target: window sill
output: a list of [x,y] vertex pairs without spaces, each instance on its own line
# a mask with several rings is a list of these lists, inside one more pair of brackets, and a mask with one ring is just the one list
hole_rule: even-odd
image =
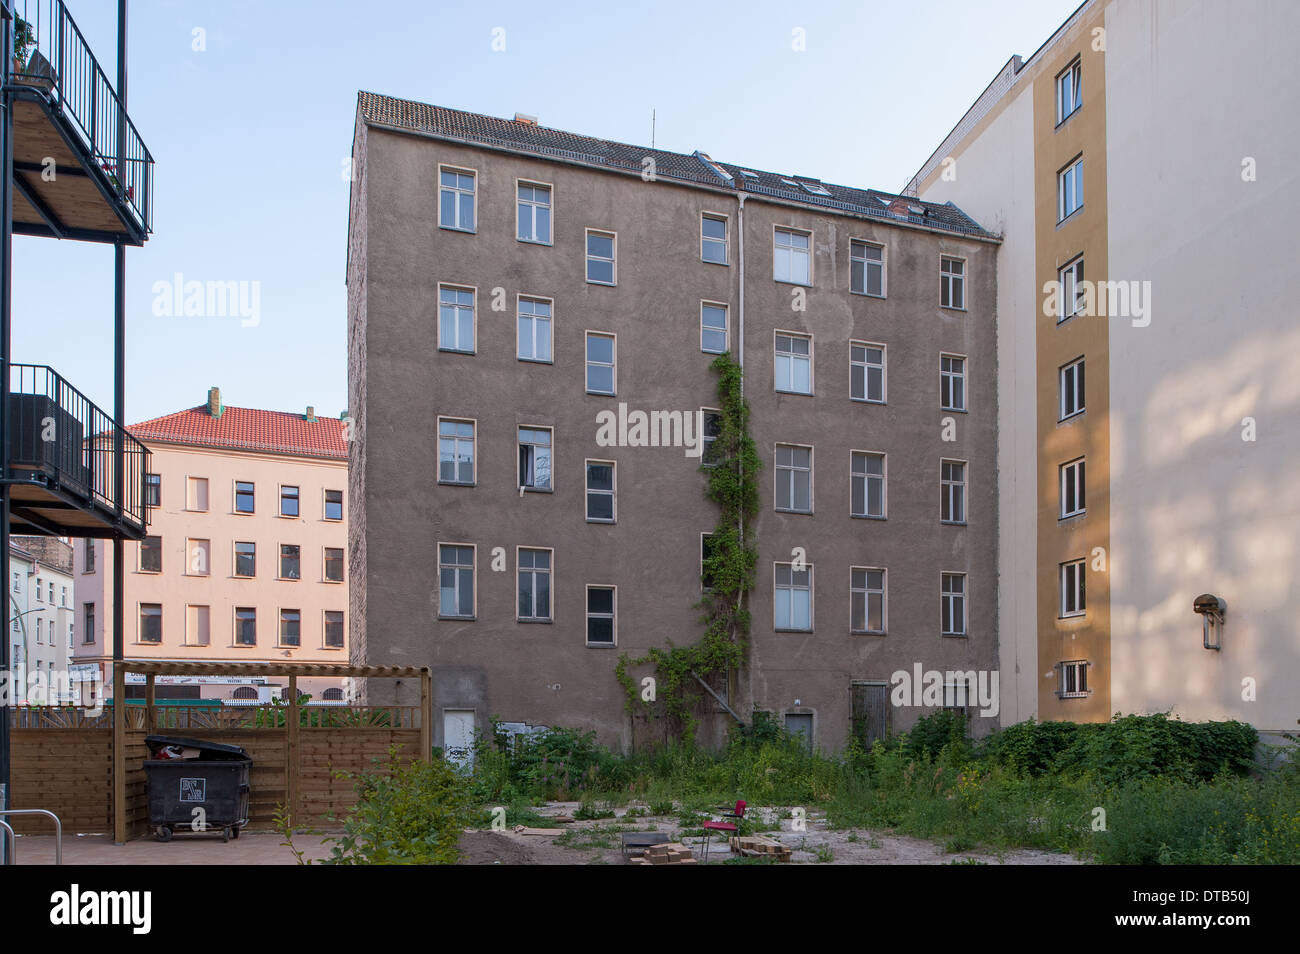
[[444,347],[440,346],[438,352],[452,354],[473,355],[477,354],[475,350],[470,350]]
[[160,570],[153,570],[145,569],[141,568],[134,572],[139,574],[146,575],[155,575],[153,576],[161,575],[162,571]]
[[604,397],[616,397],[618,393],[613,391],[609,392],[600,391],[596,391],[588,389],[584,392],[589,395]]
[[520,244],[528,244],[545,247],[553,247],[553,241],[543,241],[539,239],[521,238],[517,238],[517,242]]
[[445,231],[459,232],[466,234],[476,234],[476,228],[466,228],[455,226],[442,225],[440,224],[438,229]]
[[287,582],[301,582],[301,578],[285,577],[275,577],[276,581]]
[[1076,217],[1080,215],[1084,208],[1085,207],[1081,205],[1063,218],[1057,220],[1056,228],[1059,229]]
[[805,629],[796,629],[778,628],[774,627],[774,633],[788,633],[811,634],[815,631],[811,628]]
[[331,523],[340,523],[344,522],[342,517],[322,517],[321,520],[322,522]]
[[870,404],[882,406],[886,406],[888,402],[884,399],[879,400],[867,398],[860,398],[851,396],[851,401],[858,403]]
[[616,519],[608,519],[592,518],[588,517],[585,522],[589,524],[617,525]]
[[337,579],[339,580],[331,579],[322,579],[320,582],[324,584],[339,585],[343,584],[345,580]]
[[592,642],[588,641],[586,644],[586,648],[609,649],[616,649],[618,644],[611,642],[607,643],[601,642]]
[[783,284],[809,288],[813,287],[813,284],[809,281],[797,281],[789,279],[782,279],[774,277],[773,281],[777,284]]
[[1058,524],[1078,519],[1086,516],[1087,512],[1086,509],[1062,515],[1058,519]]
[[969,633],[941,633],[942,637],[946,638],[969,639]]
[[887,631],[854,630],[850,630],[850,636],[887,636]]
[[1057,697],[1062,700],[1073,699],[1085,699],[1090,697],[1092,693],[1091,690],[1084,692],[1067,693],[1059,691],[1056,692]]
[[950,311],[961,313],[965,313],[969,310],[964,307],[945,305],[940,304],[941,310]]
[[881,522],[888,520],[886,515],[876,515],[851,513],[850,515],[851,519],[882,521]]
[[730,263],[726,261],[716,262],[718,261],[712,261],[702,258],[700,263],[714,265],[724,267],[729,267]]
[[[438,480],[437,484],[441,486],[475,487],[477,482],[453,481]],[[331,520],[332,523],[340,523],[343,521],[335,520]]]
[[231,579],[242,580],[247,580],[256,579],[256,575],[246,575],[232,574]]
[[525,486],[521,488],[525,493],[548,494],[553,494],[555,489],[547,487],[546,488],[538,487]]
[[887,300],[887,294],[874,294],[869,292],[850,289],[850,293],[857,296],[881,300]]
[[969,525],[966,521],[941,520],[940,523],[945,526],[955,526],[964,527]]
[[1085,409],[1074,412],[1064,417],[1058,419],[1058,424],[1069,422],[1081,416],[1086,412],[1086,407]]
[[945,407],[941,406],[941,411],[949,413],[960,413],[965,414],[969,411],[965,408],[961,408]]
[[615,282],[607,282],[586,278],[586,284],[596,285],[606,287],[616,287],[617,283]]
[[814,397],[814,392],[810,391],[806,392],[802,392],[778,388],[774,388],[774,392],[778,394],[788,394],[792,395]]
[[810,510],[806,511],[802,511],[778,507],[774,507],[774,511],[778,513],[782,513],[796,515],[805,515],[810,516],[814,515],[814,511]]
[[236,510],[231,512],[232,515],[243,516],[254,516],[256,511],[248,511]]
[[553,619],[535,618],[517,618],[516,622],[520,624],[544,624],[549,625],[554,623]]
[[553,365],[554,363],[553,359],[541,359],[522,356],[517,356],[517,361],[524,363],[529,363],[545,365]]
[[1086,619],[1086,611],[1080,613],[1062,614],[1057,616],[1058,622],[1079,621]]
[[476,621],[477,617],[475,616],[447,615],[440,614],[436,617],[438,620],[449,621]]
[[1082,105],[1081,104],[1061,119],[1054,127],[1054,131],[1059,131],[1064,126],[1076,115],[1081,111]]
[[287,519],[296,520],[301,518],[297,515],[294,515],[281,513],[277,514],[277,518],[282,519]]
[[345,648],[342,646],[323,646],[319,648],[323,651],[329,651],[336,652],[341,651]]

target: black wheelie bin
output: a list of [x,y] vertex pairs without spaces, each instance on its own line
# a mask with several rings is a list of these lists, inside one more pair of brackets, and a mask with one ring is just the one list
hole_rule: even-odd
[[151,755],[143,764],[146,774],[149,821],[160,841],[169,841],[177,830],[198,833],[220,831],[224,841],[239,837],[240,828],[247,824],[250,788],[249,781],[252,760],[243,748],[225,744],[151,735],[144,739]]

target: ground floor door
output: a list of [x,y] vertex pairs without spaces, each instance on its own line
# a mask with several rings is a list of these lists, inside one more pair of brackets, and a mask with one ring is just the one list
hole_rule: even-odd
[[890,730],[890,711],[888,699],[888,685],[883,682],[854,682],[851,687],[851,718],[854,735],[865,748],[869,748],[876,739],[885,739]]
[[443,709],[443,748],[446,759],[454,764],[468,768],[473,768],[475,725],[475,710]]

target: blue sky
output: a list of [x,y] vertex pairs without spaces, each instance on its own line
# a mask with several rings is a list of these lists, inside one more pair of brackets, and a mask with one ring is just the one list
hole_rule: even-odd
[[[812,4],[749,2],[625,4],[597,3],[388,2],[364,4],[294,0],[131,0],[129,113],[156,160],[155,233],[145,247],[127,252],[127,420],[133,422],[200,404],[209,386],[220,386],[227,404],[336,415],[346,407],[346,304],[344,280],[348,190],[341,171],[350,149],[358,88],[508,118],[518,111],[538,116],[543,125],[636,144],[649,144],[652,110],[656,111],[656,146],[844,184],[898,191],[1012,54],[1030,55],[1078,5],[1077,0],[913,0]],[[112,408],[112,247],[15,237],[14,360],[51,365],[108,410]],[[177,272],[186,280],[260,283],[259,319],[156,316],[154,284],[172,283]],[[107,0],[65,0],[109,76],[115,77],[115,6]],[[802,29],[805,49],[794,50],[794,30]]]

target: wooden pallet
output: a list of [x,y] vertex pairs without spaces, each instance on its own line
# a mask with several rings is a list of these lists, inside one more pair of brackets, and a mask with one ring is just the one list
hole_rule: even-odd
[[792,852],[790,848],[775,840],[759,835],[740,837],[731,837],[728,841],[733,852],[748,857],[772,857],[781,862],[790,862]]

